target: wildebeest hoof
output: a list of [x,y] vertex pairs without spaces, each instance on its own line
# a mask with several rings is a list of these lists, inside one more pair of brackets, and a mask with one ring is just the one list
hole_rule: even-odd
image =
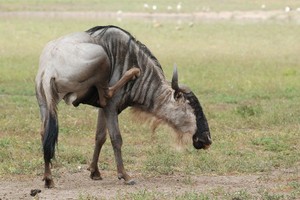
[[125,185],[133,185],[137,183],[132,179],[131,178],[130,176],[125,173],[125,174],[120,173],[119,172],[118,177],[119,180],[124,179],[125,180],[124,184],[125,182]]
[[94,168],[90,166],[90,167],[87,168],[87,171],[88,169],[91,173],[90,174],[90,178],[93,180],[102,180],[101,174],[100,173],[98,169],[94,169]]
[[46,178],[44,179],[45,183],[45,186],[43,187],[48,188],[54,188],[54,183],[52,179]]
[[94,180],[102,180],[102,178],[100,174],[95,173],[91,173],[90,176],[91,179]]
[[128,180],[130,181],[125,181],[125,185],[135,185],[137,183],[133,180]]
[[52,175],[46,174],[45,173],[43,180],[45,183],[44,187],[47,188],[54,188],[54,182],[52,178]]

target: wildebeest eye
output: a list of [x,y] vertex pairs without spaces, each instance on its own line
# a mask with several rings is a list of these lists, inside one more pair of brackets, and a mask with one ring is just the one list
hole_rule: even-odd
[[175,92],[174,95],[174,99],[178,101],[178,100],[183,99],[184,99],[184,96],[182,92]]

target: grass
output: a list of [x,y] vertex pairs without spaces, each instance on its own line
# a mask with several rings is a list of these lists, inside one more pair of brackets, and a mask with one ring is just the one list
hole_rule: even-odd
[[[162,27],[154,28],[151,21],[138,21],[92,20],[82,19],[72,20],[68,19],[56,20],[51,19],[15,18],[6,17],[0,20],[0,97],[0,178],[19,175],[32,176],[41,175],[43,167],[39,130],[40,125],[38,108],[34,94],[34,79],[38,64],[38,57],[45,43],[54,38],[70,32],[84,30],[99,24],[116,24],[128,30],[151,49],[160,61],[169,80],[174,62],[178,65],[180,82],[189,85],[199,98],[209,121],[213,140],[212,148],[207,151],[196,151],[190,146],[182,151],[175,150],[171,130],[166,127],[159,127],[154,138],[148,125],[141,125],[130,119],[130,112],[126,111],[120,115],[120,127],[124,140],[123,153],[126,169],[151,176],[181,173],[188,175],[207,174],[247,174],[269,172],[275,169],[297,168],[300,160],[299,131],[300,114],[299,110],[300,100],[300,60],[299,56],[300,48],[299,39],[300,27],[293,23],[266,22],[241,24],[232,22],[196,23],[191,27],[183,23],[180,30],[176,30],[177,22],[162,22]],[[59,107],[60,134],[56,160],[54,164],[59,168],[66,168],[71,171],[75,171],[78,165],[88,164],[92,156],[97,110],[89,106],[71,107],[61,103]],[[111,146],[108,141],[104,146],[100,160],[101,170],[116,170]],[[163,194],[157,194],[150,191],[141,191],[137,193],[128,193],[130,199],[146,199],[165,198]],[[246,190],[233,194],[220,193],[230,199],[249,199],[253,198]],[[174,199],[208,199],[211,194],[187,193]],[[263,191],[260,199],[283,199],[287,197]],[[297,195],[299,184],[292,182],[290,186]],[[82,199],[93,199],[93,196],[82,197]],[[192,184],[190,180],[186,179],[186,184]],[[33,5],[35,1],[27,1]],[[14,3],[10,0],[7,4]]]
[[[262,200],[279,200],[292,199],[296,199],[296,195],[295,197],[294,194],[289,195],[279,194],[273,194],[263,189],[261,189],[258,195],[254,195],[244,190],[239,190],[235,192],[233,192],[219,191],[218,194],[201,193],[197,192],[186,192],[180,195],[176,195],[172,194],[166,195],[162,193],[154,192],[146,190],[141,190],[137,192],[131,193],[129,193],[124,196],[117,197],[116,199],[125,199],[142,200],[146,199],[147,200],[161,199],[165,200],[169,199],[180,200],[216,200],[222,198],[220,199],[229,200],[240,200],[238,199],[247,200],[259,199]],[[92,197],[82,195],[80,199],[84,200],[93,199],[97,199]]]
[[[175,61],[180,68],[180,81],[190,86],[200,98],[209,119],[215,143],[211,151],[199,153],[191,148],[178,155],[182,157],[168,160],[173,153],[168,147],[172,142],[168,129],[162,128],[158,130],[157,145],[150,149],[146,147],[143,170],[152,171],[154,166],[166,166],[170,169],[157,169],[158,173],[166,173],[174,166],[185,169],[180,159],[188,159],[195,164],[188,167],[206,173],[214,172],[219,173],[228,173],[232,170],[251,172],[270,170],[276,157],[280,166],[285,167],[290,167],[298,161],[295,155],[299,155],[296,139],[299,135],[298,128],[300,114],[297,110],[299,97],[299,70],[298,45],[290,45],[297,40],[297,33],[292,24],[250,24],[242,25],[231,23],[197,24],[193,29],[187,28],[182,31],[171,31],[175,25],[167,22],[162,28],[154,29],[149,22],[145,24],[137,22],[139,26],[133,26],[132,22],[127,22],[122,25],[129,29],[155,53],[164,67],[167,77],[171,76],[172,66]],[[55,22],[50,20],[46,22],[36,19],[23,24],[21,19],[8,19],[0,25],[5,31],[1,33],[6,40],[2,40],[7,51],[1,53],[1,98],[2,102],[1,123],[1,131],[6,144],[12,134],[16,137],[28,136],[34,132],[38,132],[39,124],[38,110],[35,102],[33,81],[37,66],[39,53],[46,42],[50,39],[68,32],[85,29],[94,22],[83,23],[79,20],[81,27],[67,21]],[[83,106],[76,109],[61,104],[59,108],[61,133],[59,149],[60,156],[70,157],[70,163],[75,162],[78,158],[68,155],[68,148],[63,141],[73,137],[70,145],[80,145],[80,141],[76,141],[77,135],[88,138],[91,143],[87,146],[92,146],[96,115],[96,110],[92,108]],[[151,132],[146,125],[141,129],[134,124],[121,120],[121,126],[125,139],[124,150],[135,156],[136,148],[131,143],[142,143],[151,139],[149,133],[140,137],[141,141],[134,141],[133,132]],[[243,158],[238,168],[228,158],[238,155]],[[193,160],[198,156],[207,161],[207,165]],[[257,159],[257,163],[250,167],[244,168],[249,161]],[[80,156],[81,163],[88,162],[89,156]],[[261,158],[255,158],[256,153],[253,148],[263,153]],[[287,153],[291,156],[282,156],[278,158],[278,154]],[[280,41],[277,48],[273,45],[276,40]],[[164,144],[158,144],[164,138],[168,138]],[[129,114],[125,112],[120,116],[126,118]],[[157,155],[164,159],[155,160]],[[14,40],[14,43],[8,43],[7,40]],[[275,157],[269,157],[275,151]],[[18,48],[15,44],[24,45]],[[56,30],[49,31],[54,26]],[[266,37],[272,33],[272,38]],[[14,30],[15,34],[8,35]],[[40,148],[38,142],[36,149]],[[153,34],[157,35],[154,40]],[[193,38],[204,38],[197,40]]]

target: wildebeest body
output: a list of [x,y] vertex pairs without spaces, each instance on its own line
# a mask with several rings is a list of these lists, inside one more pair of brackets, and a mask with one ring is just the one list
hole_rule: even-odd
[[130,33],[118,27],[112,26],[97,26],[85,32],[74,33],[55,40],[48,43],[41,54],[39,71],[36,77],[36,95],[40,107],[42,122],[41,132],[43,144],[45,167],[44,179],[46,188],[54,186],[50,168],[50,162],[54,155],[55,145],[58,135],[58,124],[56,106],[62,98],[67,103],[76,106],[82,103],[99,107],[98,122],[96,134],[96,142],[93,159],[90,166],[91,178],[96,179],[102,179],[97,164],[100,151],[105,141],[108,131],[112,144],[117,166],[118,177],[123,179],[129,184],[133,183],[132,178],[125,172],[121,152],[122,140],[118,123],[118,114],[127,107],[131,106],[142,112],[146,112],[173,127],[180,138],[184,135],[189,135],[196,149],[207,148],[211,143],[209,128],[204,114],[197,98],[187,87],[179,87],[176,69],[173,74],[172,85],[166,80],[161,67],[158,61],[145,45],[136,40]]

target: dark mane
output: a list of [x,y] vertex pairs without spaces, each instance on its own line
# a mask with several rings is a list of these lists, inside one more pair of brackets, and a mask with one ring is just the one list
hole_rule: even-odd
[[109,25],[105,26],[96,26],[86,31],[87,33],[92,34],[100,30],[102,30],[102,32],[98,34],[104,35],[107,30],[111,28],[114,28],[119,30],[123,32],[129,36],[130,37],[130,41],[134,41],[135,43],[144,54],[149,57],[155,62],[156,66],[157,66],[162,69],[162,68],[158,60],[157,59],[147,47],[147,46],[142,43],[135,38],[132,34],[125,30],[117,26],[112,25]]

